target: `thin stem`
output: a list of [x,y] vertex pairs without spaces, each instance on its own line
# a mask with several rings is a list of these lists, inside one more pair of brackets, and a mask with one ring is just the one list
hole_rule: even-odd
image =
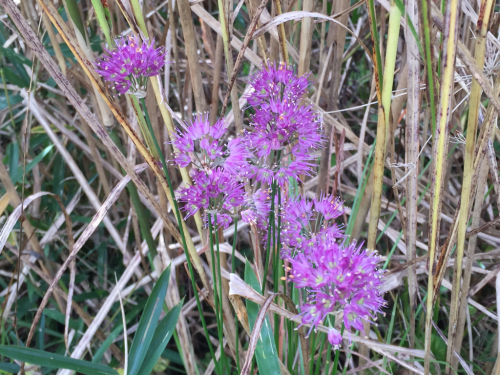
[[219,370],[220,373],[222,374],[220,366],[222,365],[223,339],[223,332],[221,332],[220,312],[218,287],[217,284],[216,259],[214,251],[213,237],[213,233],[212,218],[210,213],[208,213],[209,239],[209,243],[212,261],[212,268],[214,296],[214,304],[218,336],[221,347],[221,356],[218,362],[214,362]]
[[[330,364],[331,352],[332,346],[329,342],[326,356],[325,367],[324,375],[329,373],[329,368]],[[335,323],[335,316],[329,315],[329,317],[328,318],[330,327],[334,327]]]
[[[196,286],[194,273],[191,259],[187,250],[187,245],[178,204],[177,200],[175,198],[175,193],[173,187],[168,171],[165,159],[157,140],[154,134],[144,98],[142,98],[141,102],[149,129],[152,135],[155,146],[160,156],[166,179],[174,205],[175,214],[178,224],[181,237],[183,244],[183,249],[185,253],[194,295],[195,295],[198,310],[200,314],[200,317],[211,355],[212,359],[216,362],[216,358],[207,327]],[[221,373],[218,370],[217,373]]]
[[265,266],[262,284],[262,296],[265,293],[266,279],[268,271],[270,258],[271,246],[272,241],[273,243],[275,226],[274,219],[274,209],[275,211],[274,201],[276,189],[276,181],[272,181],[271,204],[271,208],[269,216],[269,220],[267,234],[266,257]]
[[429,15],[430,11],[429,9],[428,0],[422,0],[422,9],[423,29],[424,33],[425,55],[425,59],[429,89],[429,98],[431,113],[431,126],[432,132],[431,134],[434,138],[436,129],[436,108],[435,101],[433,73],[432,64],[431,39],[430,34]]
[[318,357],[316,361],[316,365],[314,375],[319,375],[319,373],[321,366],[322,355],[323,349],[326,339],[327,335],[325,334],[322,335],[322,336],[320,348],[318,353]]
[[314,362],[314,356],[316,343],[317,335],[320,334],[313,331],[312,333],[311,344],[311,349],[309,361],[309,374],[313,374]]
[[[340,353],[340,349],[337,349],[335,353],[334,365],[332,371],[332,375],[336,374],[336,370],[338,365]],[[341,333],[341,337],[343,335],[345,327],[344,323],[342,323]],[[343,375],[345,375],[347,367],[348,366],[344,366]],[[348,359],[350,356],[350,352],[348,355]]]
[[[279,185],[277,189],[278,199],[278,203],[277,224],[278,226],[277,231],[276,250],[274,253],[273,270],[274,280],[273,278],[274,288],[274,292],[277,293],[279,292],[279,283],[282,272],[281,261],[280,257],[281,239],[281,209],[280,211],[281,203],[281,190]],[[280,316],[277,314],[275,314],[274,319],[275,342],[278,345],[280,333]],[[278,301],[276,298],[276,302]]]
[[[218,289],[220,294],[219,297],[219,321],[220,325],[218,327],[222,334],[221,339],[221,345],[222,345],[224,336],[223,329],[224,320],[223,313],[223,307],[222,303],[223,295],[222,283],[221,268],[222,268],[220,258],[219,238],[218,231],[217,214],[214,215],[215,232],[215,236],[217,251],[217,256],[218,278]],[[227,368],[225,353],[222,346],[221,347],[221,358],[223,361],[222,374],[224,371],[224,364]]]
[[[238,220],[237,216],[234,219],[234,227],[235,225],[234,231],[232,249],[232,256],[231,260],[232,266],[232,273],[235,273],[236,263],[235,252],[237,236]],[[236,362],[238,373],[242,372],[241,371],[239,357],[239,346],[238,342],[239,332],[238,319],[235,319],[235,323],[236,351]]]

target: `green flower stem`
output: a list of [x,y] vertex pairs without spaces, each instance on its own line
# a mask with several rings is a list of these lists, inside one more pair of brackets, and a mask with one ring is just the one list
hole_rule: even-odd
[[[281,190],[279,185],[277,189],[278,199],[278,212],[277,217],[278,221],[276,250],[274,253],[273,269],[274,281],[274,292],[277,293],[279,292],[279,288],[280,278],[282,274],[282,262],[280,258],[281,242]],[[278,343],[279,342],[280,328],[280,317],[278,314],[274,314],[274,324],[275,342]]]
[[[331,355],[332,346],[328,341],[328,345],[326,357],[325,369],[324,374],[328,374],[329,372],[330,361]],[[330,327],[334,327],[335,323],[335,316],[329,315],[328,317],[329,325]]]
[[[266,249],[266,257],[265,268],[262,285],[262,294],[264,295],[265,291],[266,279],[268,271],[271,253],[272,243],[274,246],[274,239],[276,231],[275,224],[275,198],[277,185],[274,179],[272,183],[271,202],[271,206],[269,218],[268,229],[267,233],[268,235],[268,239]],[[279,164],[281,157],[281,150],[277,150],[276,157],[277,164]],[[271,160],[274,160],[274,150],[271,154]],[[273,266],[277,263],[273,262]],[[281,222],[279,220],[279,225]],[[273,259],[274,262],[274,256]]]
[[[222,267],[220,258],[219,237],[218,225],[217,218],[217,214],[214,215],[215,231],[215,236],[217,252],[218,273],[219,293],[220,293],[219,298],[219,305],[220,303],[219,309],[220,319],[219,317],[220,325],[220,329],[222,333],[222,341],[224,337],[223,334],[224,315],[223,314],[223,297],[222,280],[221,269]],[[221,358],[223,361],[222,373],[224,374],[225,368],[229,368],[224,350],[221,347]],[[235,346],[238,346],[237,341]]]
[[294,324],[292,321],[288,320],[287,319],[288,339],[288,354],[287,352],[288,357],[287,366],[288,364],[288,369],[292,369],[293,365],[293,360],[294,360],[292,352],[293,353],[295,353],[296,349],[293,344],[293,339],[296,335],[294,333]]
[[222,324],[220,315],[219,294],[219,290],[217,281],[218,277],[218,273],[216,271],[217,264],[214,249],[213,237],[213,233],[212,218],[210,212],[208,215],[209,237],[209,243],[212,260],[213,289],[214,291],[214,302],[215,312],[219,342],[221,346],[221,356],[218,362],[213,361],[218,369],[217,373],[223,374],[221,368],[223,365],[222,359],[223,347],[222,348],[223,341],[223,337]]
[[319,333],[316,333],[313,329],[313,331],[311,334],[312,337],[310,343],[311,341],[311,347],[309,362],[309,370],[308,374],[313,374],[314,364],[314,355],[316,347],[316,340]]
[[376,143],[376,138],[371,148],[363,171],[362,178],[362,185],[358,189],[352,207],[351,215],[350,215],[345,233],[346,237],[350,237],[354,228],[354,225],[361,202],[362,197],[364,193],[373,165],[373,160],[372,158]]
[[220,303],[219,309],[221,326],[221,330],[222,330],[223,318],[222,311],[223,313],[222,300],[222,292],[223,294],[222,284],[221,267],[222,267],[220,259],[219,237],[218,232],[217,214],[214,215],[215,231],[215,236],[217,252],[217,266],[218,276],[217,274],[219,286],[218,284],[218,286],[220,295],[219,296],[219,305]]
[[[234,227],[235,225],[234,231],[232,249],[232,256],[231,261],[232,269],[232,273],[235,273],[236,265],[235,250],[236,246],[237,234],[238,223],[238,219],[236,216],[234,219]],[[239,357],[239,346],[237,341],[236,346],[236,362],[238,373],[242,373],[241,372]],[[235,336],[238,341],[239,333],[238,319],[235,319],[235,332],[236,332]]]
[[[106,11],[103,6],[100,0],[91,0],[95,11],[96,17],[103,33],[108,44],[108,48],[114,47],[114,44],[111,35],[110,25],[108,22],[108,18],[111,22],[111,18],[106,17]],[[109,8],[108,11],[108,17],[109,15]]]
[[422,0],[422,8],[424,37],[425,57],[425,61],[427,73],[427,77],[429,86],[429,100],[431,112],[431,126],[432,132],[431,134],[433,138],[435,137],[436,125],[436,110],[434,88],[433,72],[432,63],[432,58],[430,32],[429,16],[430,12],[428,2],[428,0]]
[[197,292],[193,267],[191,259],[187,250],[187,245],[178,204],[177,200],[175,198],[175,194],[163,154],[153,131],[144,98],[142,98],[141,101],[148,126],[153,138],[156,149],[160,156],[168,186],[174,203],[174,207],[176,218],[178,223],[179,229],[183,244],[183,248],[185,253],[194,295],[195,295],[198,310],[211,355],[212,359],[216,362],[216,357],[210,338],[207,327],[198,293]]
[[273,242],[275,230],[274,209],[275,211],[274,201],[276,190],[276,181],[272,182],[271,204],[271,208],[269,216],[269,220],[267,234],[266,257],[264,273],[262,283],[262,296],[265,293],[266,279],[268,272],[269,265],[270,259],[271,247],[271,243]]
[[[335,375],[336,373],[337,368],[339,360],[340,353],[340,349],[337,349],[335,353],[334,364],[333,366],[331,375]],[[344,323],[342,323],[341,334],[342,335],[343,335],[345,327]],[[346,365],[344,368],[343,375],[345,375],[345,374],[347,367]],[[350,352],[349,355],[350,357]]]
[[[146,122],[145,118],[141,110],[141,106],[140,105],[137,96],[133,95],[128,95],[131,100],[131,103],[135,113],[138,120],[138,124],[142,135],[143,135],[145,142],[154,158],[158,160],[160,157],[159,152],[162,152],[156,149],[155,145],[155,141],[152,139],[155,135],[153,130],[149,128],[150,121]],[[141,100],[147,117],[147,110],[143,99]]]
[[327,335],[326,334],[322,334],[322,337],[319,352],[318,357],[316,361],[316,363],[314,375],[319,375],[320,368],[322,356],[323,349],[326,339]]

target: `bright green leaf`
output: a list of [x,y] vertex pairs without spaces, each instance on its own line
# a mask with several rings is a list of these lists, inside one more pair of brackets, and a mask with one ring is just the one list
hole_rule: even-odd
[[[255,351],[255,355],[259,369],[259,373],[269,375],[281,374],[278,356],[273,333],[268,316],[266,317],[260,333],[260,338],[257,343]],[[247,259],[245,270],[245,282],[250,285],[253,289],[258,291],[261,290],[260,284],[252,269],[250,264]],[[249,322],[252,331],[260,309],[259,305],[249,300],[246,300],[246,304]]]
[[162,353],[166,347],[175,329],[182,306],[182,301],[166,314],[166,315],[161,321],[156,330],[139,372],[142,375],[147,375],[152,372]]
[[36,365],[45,367],[69,369],[87,375],[118,375],[117,371],[107,366],[72,358],[65,356],[40,350],[15,346],[0,345],[0,354],[9,358],[25,362]]
[[135,375],[140,374],[139,370],[143,362],[152,340],[157,326],[159,317],[162,310],[163,305],[167,290],[170,274],[170,267],[168,267],[162,274],[155,285],[151,294],[147,302],[131,346],[129,354],[129,367],[128,375]]

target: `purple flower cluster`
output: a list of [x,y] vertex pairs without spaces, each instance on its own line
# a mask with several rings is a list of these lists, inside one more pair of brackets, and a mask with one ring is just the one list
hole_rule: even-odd
[[219,168],[203,170],[204,171],[193,169],[192,171],[193,185],[181,189],[178,196],[178,200],[185,204],[183,209],[187,212],[187,217],[191,216],[201,209],[204,209],[206,213],[216,214],[218,226],[226,228],[231,224],[232,218],[237,212],[240,206],[245,205],[245,198],[243,185],[228,172]]
[[165,53],[162,47],[154,49],[154,38],[149,45],[147,40],[143,42],[139,36],[132,37],[130,36],[116,41],[116,49],[112,51],[105,49],[107,53],[100,58],[96,64],[96,70],[106,81],[113,82],[118,92],[122,94],[131,93],[141,96],[145,95],[145,90],[148,77],[157,76],[165,64]]
[[319,116],[312,107],[303,105],[302,100],[309,84],[307,76],[298,77],[292,68],[283,63],[277,67],[272,63],[267,63],[260,72],[256,74],[250,82],[255,92],[249,95],[248,102],[255,112],[252,118],[251,126],[245,131],[244,140],[248,149],[254,155],[248,167],[248,175],[254,177],[258,181],[269,183],[276,181],[281,187],[292,178],[296,179],[302,174],[309,175],[312,170],[314,157],[311,152],[320,148],[322,139],[320,134],[321,126]]
[[218,121],[211,127],[207,115],[197,115],[192,122],[182,130],[178,130],[172,141],[176,149],[174,162],[181,167],[185,168],[191,166],[191,176],[193,180],[193,185],[182,189],[179,194],[179,201],[185,203],[183,208],[187,213],[188,217],[203,209],[206,214],[211,214],[213,223],[217,214],[217,225],[227,228],[232,221],[232,217],[238,214],[246,203],[246,195],[242,181],[238,174],[240,170],[240,165],[246,161],[247,153],[239,138],[233,139],[225,144],[224,137],[228,128],[223,121]]
[[311,200],[301,197],[297,199],[291,199],[283,206],[282,239],[284,250],[289,253],[303,252],[308,256],[313,249],[332,239],[343,238],[344,236],[340,227],[333,221],[344,213],[343,203],[339,198],[328,195],[324,195],[319,198]]
[[[301,307],[302,324],[310,324],[312,329],[323,322],[329,314],[339,314],[342,310],[345,328],[349,331],[353,328],[363,330],[363,322],[370,322],[376,318],[376,313],[380,312],[385,303],[379,292],[383,271],[377,268],[380,260],[377,254],[363,249],[355,243],[347,244],[341,229],[332,221],[344,213],[341,199],[325,195],[317,199],[309,200],[303,197],[289,202],[283,207],[283,218],[284,224],[282,232],[283,244],[282,257],[288,261],[288,280],[293,281],[295,286],[306,291],[308,300]],[[341,333],[331,326],[328,337],[331,344],[337,346],[341,344]],[[343,243],[338,242],[344,237]]]
[[[270,205],[269,190],[259,190],[250,197],[246,198],[241,181],[253,179],[258,182],[269,184],[275,181],[282,187],[291,179],[298,179],[300,174],[310,174],[314,163],[310,151],[320,149],[322,139],[320,133],[321,128],[318,114],[312,110],[312,106],[303,106],[301,102],[309,84],[307,76],[298,77],[291,68],[282,63],[277,67],[273,64],[263,65],[263,70],[253,77],[251,83],[255,91],[249,96],[248,101],[255,111],[250,128],[235,138],[228,140],[227,126],[221,119],[211,126],[206,115],[198,115],[190,125],[178,130],[172,141],[176,149],[174,162],[182,168],[192,166],[194,186],[201,186],[201,172],[214,179],[223,177],[234,181],[231,186],[244,202],[230,207],[214,207],[206,197],[200,197],[201,193],[205,192],[204,187],[199,188],[188,187],[182,191],[181,201],[186,203],[185,209],[190,216],[202,208],[207,212],[221,210],[232,211],[234,216],[239,209],[243,221],[256,223],[257,227],[264,231],[267,227]],[[224,179],[224,185],[229,183]]]
[[[241,139],[237,138],[225,142],[224,137],[227,131],[227,126],[222,120],[218,120],[213,126],[210,126],[207,114],[203,115],[201,114],[196,116],[190,125],[186,128],[182,130],[178,130],[172,141],[177,150],[174,161],[178,165],[185,168],[191,164],[198,169],[203,170],[208,170],[218,167],[222,167],[233,175],[242,177],[245,173],[242,167],[246,165],[246,160],[250,155]],[[195,153],[195,148],[200,150]]]
[[[299,175],[311,175],[315,164],[314,152],[322,148],[321,119],[311,106],[302,104],[309,84],[307,75],[298,77],[289,65],[268,63],[249,81],[254,90],[247,100],[254,113],[245,131],[234,139],[228,134],[227,124],[220,120],[211,126],[206,115],[197,115],[191,124],[182,126],[172,138],[172,144],[176,150],[173,161],[182,168],[188,168],[194,184],[180,189],[178,197],[188,217],[203,209],[206,219],[209,214],[214,224],[227,228],[235,216],[241,215],[243,221],[253,223],[263,232],[266,241],[272,198],[269,188],[273,182],[284,188],[290,180],[299,179]],[[377,268],[380,260],[376,252],[369,252],[354,243],[349,244],[341,228],[334,221],[344,213],[343,201],[328,194],[312,200],[304,197],[290,198],[278,189],[279,198],[275,196],[275,208],[282,204],[277,211],[282,223],[281,231],[275,239],[281,238],[282,256],[287,264],[287,279],[306,292],[307,300],[301,307],[302,324],[310,324],[312,329],[322,323],[329,314],[343,313],[345,329],[363,329],[363,322],[372,322],[385,303],[380,293],[382,271]],[[119,40],[116,50],[110,51],[96,63],[96,70],[108,81],[114,82],[119,93],[143,96],[148,77],[157,75],[166,62],[163,48],[154,49],[154,40],[149,44],[137,36]],[[253,179],[263,187],[249,196],[245,194],[244,183]],[[331,327],[327,337],[333,345],[339,345],[342,339],[339,331]]]
[[242,219],[244,222],[256,224],[257,228],[264,231],[267,229],[269,216],[271,209],[271,194],[270,190],[262,189],[258,189],[252,196],[252,200],[248,204],[249,208],[243,211],[242,212]]

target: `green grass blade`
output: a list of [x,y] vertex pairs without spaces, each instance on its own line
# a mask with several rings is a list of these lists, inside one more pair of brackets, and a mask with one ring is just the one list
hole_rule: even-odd
[[76,0],[65,0],[66,5],[69,12],[68,17],[70,17],[78,29],[83,37],[85,37],[85,31],[84,24],[81,18],[79,9]]
[[406,13],[405,6],[402,0],[395,0],[395,2],[400,11],[408,24],[408,25],[413,36],[414,37],[421,56],[424,56],[424,52],[422,46],[420,42],[420,38],[419,38],[413,23],[409,17],[406,17]]
[[[45,149],[26,165],[25,172],[26,174],[30,172],[51,150],[54,146],[55,145],[49,145],[49,146],[45,148]],[[23,174],[23,170],[16,170],[18,171],[14,174],[16,175],[11,176],[12,181],[13,185],[22,180]]]
[[155,331],[154,335],[141,367],[138,373],[142,375],[150,374],[167,345],[175,329],[183,303],[181,302],[170,310],[162,320]]
[[45,367],[69,369],[86,375],[118,375],[117,371],[107,366],[72,358],[65,356],[40,350],[15,346],[0,345],[0,354],[9,358]]
[[374,0],[369,0],[368,2],[369,18],[371,30],[371,34],[376,64],[377,64],[376,70],[377,74],[379,90],[378,95],[382,90],[383,81],[382,62],[380,50],[380,40],[377,28],[377,24],[375,8]]
[[0,362],[0,371],[3,371],[9,374],[17,374],[20,370],[20,366],[14,363],[8,363]]
[[139,369],[140,369],[149,348],[155,332],[160,314],[162,310],[164,301],[167,291],[168,284],[170,276],[170,267],[168,267],[162,274],[155,285],[151,294],[147,302],[143,313],[139,323],[138,328],[133,340],[129,354],[129,373],[126,375],[135,375],[140,374]]
[[[390,322],[389,329],[386,339],[386,343],[389,344],[391,343],[394,326],[395,321],[397,304],[398,300],[397,296],[394,302],[394,305],[392,313]],[[383,364],[382,366],[384,370],[386,369],[387,365],[387,359],[385,356],[383,359]]]
[[362,178],[362,182],[357,191],[353,204],[350,217],[349,217],[345,233],[347,237],[351,236],[354,226],[355,220],[357,216],[361,201],[373,166],[373,161],[372,157],[374,152],[376,142],[374,141],[369,153],[367,161],[364,168]]
[[431,28],[429,20],[429,7],[428,0],[422,0],[422,13],[425,49],[425,62],[427,74],[427,78],[429,87],[429,103],[431,111],[431,117],[430,115],[431,122],[432,136],[435,137],[436,125],[436,109],[435,98],[434,85],[433,72],[431,52]]
[[[255,355],[259,372],[260,374],[273,375],[281,374],[278,356],[273,333],[269,318],[267,316],[260,332],[260,338],[255,349]],[[249,262],[247,260],[245,267],[245,282],[251,286],[255,290],[260,291],[261,287],[259,282],[253,271]],[[248,300],[247,299],[246,304],[250,328],[252,331],[259,311],[259,305]]]
[[100,0],[91,0],[95,11],[96,17],[108,44],[108,48],[113,48],[113,42],[111,36],[111,29],[112,25],[110,24],[111,20],[109,8],[104,8]]

